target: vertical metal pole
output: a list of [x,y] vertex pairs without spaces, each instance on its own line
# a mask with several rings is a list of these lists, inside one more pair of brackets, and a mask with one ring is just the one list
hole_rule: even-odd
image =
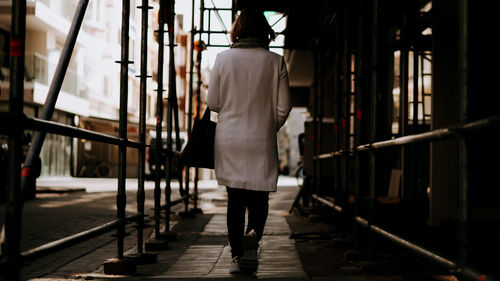
[[[318,80],[319,85],[318,86],[319,95],[318,106],[318,122],[317,143],[317,152],[319,155],[322,151],[323,141],[323,114],[324,116],[323,110],[324,88],[324,63],[319,63],[318,68],[319,73],[318,74],[319,77]],[[316,159],[317,167],[317,181],[318,195],[323,182],[321,180],[322,176],[322,161]],[[323,44],[320,38],[319,45],[319,61],[322,62],[324,61],[324,55]]]
[[[467,142],[462,136],[459,140],[458,174],[459,176],[458,182],[459,186],[458,193],[458,265],[461,270],[468,264],[468,253],[467,249],[468,237],[468,229],[467,227],[469,214],[468,197],[469,190],[468,171]],[[459,102],[460,100],[459,116],[461,124],[468,122],[468,58],[467,54],[468,50],[468,0],[461,0],[459,3],[459,60]]]
[[424,77],[425,79],[424,72],[425,52],[423,49],[421,53],[420,51],[420,57],[419,61],[420,65],[419,72],[419,78],[421,91],[422,101],[421,100],[422,106],[422,125],[425,125],[426,121],[425,119],[426,115],[425,110],[425,94]]
[[418,122],[419,124],[418,118],[419,108],[418,110],[419,102],[419,86],[418,82],[419,78],[419,69],[418,67],[419,65],[417,45],[416,38],[415,41],[413,45],[413,120],[413,133],[418,133],[417,126],[418,128]]
[[[364,30],[363,27],[364,22],[363,19],[363,6],[364,0],[358,0],[358,38],[357,47],[356,86],[356,91],[355,100],[357,112],[356,117],[355,126],[355,130],[354,151],[359,144],[360,144],[361,140],[361,126],[362,110],[363,78],[363,49]],[[355,156],[354,163],[355,167],[354,184],[355,210],[355,215],[358,216],[360,215],[360,180],[361,174],[360,161],[360,157],[359,153],[355,151]]]
[[[318,75],[319,77],[318,70],[319,58],[317,52],[314,52],[314,84],[313,115],[313,132],[312,136],[313,150],[313,157],[315,157],[319,154],[318,147],[319,140],[318,139],[318,102],[319,104],[318,97],[319,92],[318,87]],[[313,193],[317,195],[319,191],[318,176],[318,163],[319,161],[315,159],[313,162]]]
[[[5,276],[5,280],[19,280],[19,273],[21,265],[20,254],[20,245],[22,213],[22,201],[20,185],[21,183],[21,170],[22,148],[23,128],[20,126],[13,126],[13,130],[9,132],[8,145],[9,148],[8,153],[8,198],[6,210],[5,225],[5,245],[5,255],[7,262],[6,271],[1,275]],[[24,80],[25,45],[26,23],[26,1],[12,1],[12,8],[11,32],[10,51],[10,79],[9,102],[9,110],[19,121],[23,114]]]
[[161,165],[162,151],[163,147],[162,142],[162,132],[163,110],[163,74],[164,52],[164,22],[163,13],[164,9],[163,4],[164,1],[159,1],[159,10],[158,21],[159,27],[157,31],[158,50],[157,89],[157,98],[156,121],[156,137],[155,144],[156,148],[155,155],[156,155],[155,159],[156,173],[154,195],[155,236],[156,241],[160,239],[161,201]]
[[[401,29],[401,33],[400,70],[400,135],[404,136],[408,134],[408,93],[408,55],[407,32],[407,14],[403,15],[403,20]],[[401,151],[401,165],[402,177],[401,181],[402,185],[402,196],[405,197],[409,195],[406,189],[408,182],[408,170],[405,163],[406,161],[406,153],[409,150],[402,146]]]
[[[168,3],[170,4],[168,17],[169,39],[169,90],[168,101],[169,103],[167,120],[168,132],[168,144],[169,150],[172,150],[172,114],[173,114],[176,137],[176,149],[180,150],[181,146],[180,139],[180,132],[178,116],[178,108],[176,86],[176,80],[175,59],[174,55],[175,39],[174,27],[175,19],[175,0],[170,0]],[[168,196],[167,201],[167,213],[170,214],[171,190],[170,182],[171,184],[172,156],[169,156],[168,161],[169,161],[168,168],[169,177],[167,181]],[[179,175],[178,177],[179,183],[179,187],[181,194],[183,194],[182,171],[183,167],[179,161],[177,167]],[[166,232],[169,232],[170,219],[167,218]],[[188,204],[189,200],[184,201]]]
[[[88,4],[88,0],[80,0],[74,15],[72,23],[69,30],[67,38],[64,45],[52,80],[46,98],[42,114],[40,118],[44,120],[50,120],[53,114],[58,96],[71,58],[77,38]],[[35,181],[36,179],[31,172],[32,167],[36,163],[43,145],[44,140],[46,135],[46,131],[36,131],[31,145],[25,160],[23,169],[23,173],[21,181],[22,191],[27,198],[35,198]]]
[[[129,27],[130,5],[130,0],[122,0],[122,17],[121,40],[121,54],[120,85],[119,131],[119,137],[123,140],[127,140],[127,118],[128,96],[128,75],[129,53]],[[117,206],[117,218],[123,221],[117,231],[117,240],[118,244],[117,249],[117,259],[123,259],[124,247],[125,225],[126,191],[126,168],[127,158],[126,160],[127,147],[125,143],[119,144],[118,167],[118,175]]]
[[232,12],[231,10],[232,17],[232,21],[233,23],[236,19],[237,12],[237,8],[238,8],[236,4],[237,2],[237,0],[232,0]]
[[[204,30],[204,17],[205,5],[204,0],[200,0],[200,16],[199,39],[199,46],[197,56],[197,63],[198,85],[196,95],[196,112],[195,117],[200,120],[201,117],[201,94],[202,80],[201,73],[202,51],[202,34]],[[197,197],[198,192],[199,168],[195,168],[194,192]],[[189,194],[187,188],[186,190],[186,196],[190,195]]]
[[[174,12],[173,10],[174,0],[171,0],[167,2],[170,6],[168,7],[169,13],[167,16],[167,23],[169,35],[169,79],[168,96],[167,119],[167,150],[172,152],[172,120],[174,101],[176,98],[174,95],[174,90],[172,86],[172,80],[175,79],[175,67],[173,64],[173,56],[174,54],[173,49],[174,45],[173,38],[173,29],[174,29],[172,16]],[[171,190],[172,160],[172,156],[169,152],[167,155],[166,176],[165,199],[165,231],[167,234],[170,230],[171,197]],[[163,7],[160,17],[164,16],[165,7]]]
[[[378,61],[377,57],[378,53],[377,47],[378,43],[377,41],[378,35],[378,0],[373,0],[372,23],[371,66],[372,64],[371,79],[371,99],[370,103],[371,107],[370,118],[370,143],[374,143],[376,139],[376,123],[377,114],[376,110],[377,106],[377,65]],[[369,187],[370,209],[370,222],[375,218],[376,188],[376,173],[375,164],[376,166],[375,152],[371,149],[369,156]]]
[[[173,110],[174,124],[174,129],[176,133],[176,137],[175,141],[176,149],[177,151],[181,151],[181,147],[182,147],[180,135],[179,116],[179,109],[177,99],[176,77],[175,62],[174,50],[174,46],[175,38],[172,30],[172,39],[170,39],[171,50],[170,55],[171,60],[170,61],[170,67],[169,67],[171,75],[169,77],[169,87],[170,91],[169,96],[172,95],[170,99],[172,103]],[[178,159],[177,164],[179,187],[180,195],[184,195],[186,189],[184,189],[183,184],[183,178],[182,174],[184,167],[179,158]]]
[[[414,24],[411,26],[415,29],[411,31],[414,33],[413,44],[413,108],[412,129],[411,133],[415,134],[419,132],[419,86],[418,82],[419,74],[418,46],[419,29],[416,22],[417,22],[419,11],[418,7],[411,7],[416,10],[412,14]],[[408,147],[408,152],[411,160],[414,164],[411,169],[408,169],[408,175],[410,179],[409,184],[411,192],[413,199],[419,200],[421,192],[422,191],[418,190],[419,185],[418,178],[419,180],[420,163],[421,161],[417,154],[418,152],[418,146],[413,145]]]
[[[377,114],[376,110],[377,106],[377,61],[378,63],[377,56],[378,52],[377,48],[378,42],[377,43],[378,31],[378,0],[373,0],[372,15],[371,45],[371,59],[370,88],[370,115],[369,140],[370,144],[374,143],[376,139],[376,134]],[[369,191],[369,222],[373,222],[376,216],[376,166],[375,150],[369,150],[369,181],[368,185]],[[371,233],[368,239],[370,240],[368,249],[370,258],[373,258],[373,237]]]
[[[193,97],[194,63],[194,37],[196,33],[196,30],[194,26],[195,8],[195,0],[192,0],[191,34],[190,43],[191,46],[190,53],[189,88],[188,104],[187,129],[187,133],[189,139],[190,137],[192,128],[193,118]],[[186,165],[185,174],[185,189],[189,191],[190,179],[190,167]],[[195,209],[197,205],[197,190],[195,190]]]
[[349,5],[346,1],[344,11],[343,38],[343,68],[342,70],[344,78],[342,92],[344,103],[344,111],[342,124],[344,135],[344,148],[343,146],[344,154],[342,159],[343,164],[342,187],[342,206],[347,206],[348,200],[348,186],[349,182],[348,178],[349,170],[349,153],[350,131],[350,81],[351,77],[350,68],[350,64],[351,56],[350,58],[349,39],[348,41],[349,33]]
[[142,255],[143,252],[143,243],[144,213],[145,195],[144,186],[145,162],[146,157],[145,153],[146,135],[146,106],[147,84],[147,60],[148,46],[147,42],[148,38],[148,10],[152,7],[149,7],[148,0],[142,0],[142,6],[138,7],[142,10],[141,23],[141,55],[140,78],[140,93],[139,116],[139,140],[140,146],[139,150],[138,173],[137,207],[137,213],[140,215],[138,221],[137,246],[137,252]]
[[[341,16],[339,23],[340,24],[336,24],[336,36],[335,40],[337,45],[336,48],[336,59],[335,63],[336,81],[335,111],[335,123],[334,127],[336,142],[336,151],[340,151],[342,146],[341,135],[341,127],[342,123],[341,112],[341,96],[343,91],[342,88],[342,64],[343,60],[342,51],[342,22],[343,18]],[[342,176],[341,157],[334,157],[335,165],[335,198],[339,200],[342,198],[342,189],[341,180]]]
[[210,45],[211,43],[211,34],[210,30],[211,24],[211,15],[212,11],[210,10],[208,10],[208,19],[207,24],[209,28],[208,27],[207,34],[207,44]]

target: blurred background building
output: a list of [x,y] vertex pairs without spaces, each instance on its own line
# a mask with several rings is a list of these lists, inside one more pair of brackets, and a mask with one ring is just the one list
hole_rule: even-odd
[[[116,61],[120,59],[121,1],[105,0],[93,0],[89,3],[64,82],[57,102],[53,120],[117,136],[118,132],[118,114],[119,110],[120,68]],[[25,82],[25,100],[24,113],[30,117],[39,117],[73,17],[78,4],[78,0],[28,0],[27,17]],[[118,148],[101,143],[48,134],[45,140],[41,154],[42,167],[41,176],[66,176],[117,177]],[[141,15],[137,7],[141,1],[132,1],[130,21],[130,60],[135,63],[129,64],[129,100],[128,114],[129,118],[128,135],[129,139],[137,139],[139,112],[139,80],[136,76],[139,72]],[[0,0],[0,111],[8,111],[9,73],[9,39],[12,0]],[[148,74],[152,75],[152,79],[148,79],[147,92],[147,121],[148,129],[154,129],[156,110],[157,53],[158,45],[154,38],[154,31],[158,26],[157,21],[158,1],[150,1],[152,8],[149,15],[148,48]],[[187,50],[188,34],[182,30],[183,16],[178,14],[176,28],[178,39],[177,56],[176,60],[178,77],[178,94],[180,106],[185,104]],[[127,177],[137,177],[137,150],[130,150],[128,154]],[[164,67],[164,81],[168,81],[168,67]],[[184,115],[181,111],[181,127],[185,128]],[[164,61],[168,63],[168,51]]]

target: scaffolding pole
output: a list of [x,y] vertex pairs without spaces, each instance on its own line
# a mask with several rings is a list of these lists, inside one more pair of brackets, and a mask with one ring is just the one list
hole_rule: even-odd
[[[41,119],[46,120],[51,120],[55,109],[55,107],[64,79],[74,48],[83,20],[89,0],[80,0],[76,10],[64,45],[53,77],[50,85],[42,112]],[[34,198],[36,195],[36,177],[32,171],[41,151],[46,134],[44,131],[36,131],[24,163],[23,170],[23,174],[21,180],[21,188],[24,198]]]
[[[9,133],[8,143],[9,147],[8,156],[8,181],[8,197],[6,209],[5,228],[5,239],[0,246],[4,247],[6,264],[5,270],[2,270],[6,280],[19,280],[19,272],[21,267],[20,252],[20,247],[22,211],[21,173],[22,145],[23,131],[21,126],[16,126]],[[26,23],[26,1],[13,1],[12,6],[10,65],[9,111],[16,117],[23,117],[24,77],[25,47]]]
[[156,173],[155,177],[154,200],[154,218],[155,216],[154,235],[156,241],[160,240],[161,209],[161,168],[161,152],[163,147],[162,140],[163,105],[163,74],[164,52],[164,20],[163,16],[164,12],[164,1],[159,1],[158,26],[159,24],[158,30],[154,31],[157,33],[158,50],[157,87],[156,126],[155,152],[154,150],[155,158],[155,169]]
[[[176,99],[172,83],[172,71],[175,71],[175,66],[173,66],[173,50],[174,46],[173,41],[173,21],[172,17],[174,4],[174,0],[170,0],[168,1],[160,1],[160,15],[163,19],[163,24],[167,23],[169,39],[169,52],[168,87],[167,110],[166,122],[167,130],[167,150],[172,150],[173,145],[172,135],[173,107],[174,99]],[[168,153],[166,160],[166,183],[164,192],[165,200],[165,233],[168,233],[170,229],[171,197],[171,193],[172,160],[172,155]],[[167,7],[162,3],[164,2],[169,6]],[[165,20],[164,16],[168,16]],[[165,11],[167,8],[168,14]]]
[[[191,28],[190,47],[189,83],[188,104],[187,127],[187,131],[188,139],[190,138],[192,129],[193,119],[193,89],[194,67],[194,39],[196,31],[194,24],[195,10],[195,0],[192,0]],[[188,191],[190,183],[190,167],[186,165],[185,172],[185,187]],[[198,208],[197,207],[197,193],[195,189],[194,209]]]
[[[468,229],[469,209],[468,200],[469,190],[468,167],[468,152],[466,139],[460,136],[458,143],[458,221],[458,233],[457,237],[458,247],[458,267],[465,273],[464,269],[467,265],[468,261]],[[468,121],[468,52],[468,0],[461,0],[459,3],[459,44],[458,49],[459,85],[458,89],[459,95],[459,123],[463,124]]]
[[138,153],[138,179],[137,202],[137,213],[140,215],[138,221],[137,227],[138,231],[137,236],[137,252],[139,255],[143,254],[143,245],[144,239],[143,235],[144,223],[144,215],[145,193],[144,189],[145,177],[145,162],[146,156],[145,152],[146,138],[146,108],[147,86],[147,78],[152,77],[147,74],[148,32],[148,13],[151,8],[149,5],[148,0],[142,0],[142,5],[138,7],[141,11],[141,62],[139,79],[140,77],[140,90],[139,113],[139,139],[140,147]]
[[[201,70],[202,54],[203,48],[202,39],[202,35],[204,31],[204,20],[205,0],[200,0],[200,10],[199,37],[197,56],[197,73],[198,77],[196,95],[196,106],[194,118],[198,121],[201,117],[201,93],[202,81]],[[194,186],[193,186],[195,194],[197,194],[198,190],[199,172],[199,168],[196,166],[195,171]]]
[[[122,5],[121,49],[120,72],[120,97],[119,120],[119,138],[126,140],[127,138],[127,124],[128,90],[128,74],[129,54],[129,29],[130,7],[130,0],[123,0]],[[126,195],[126,184],[125,180],[126,176],[127,146],[123,145],[119,145],[118,164],[118,175],[117,206],[117,217],[120,221],[125,219]],[[123,259],[124,255],[124,247],[125,225],[123,224],[118,228],[117,235],[117,259]]]

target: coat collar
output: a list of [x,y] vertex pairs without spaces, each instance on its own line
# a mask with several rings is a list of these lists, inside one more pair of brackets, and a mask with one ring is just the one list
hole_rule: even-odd
[[261,40],[256,38],[250,37],[246,38],[244,38],[236,40],[230,47],[231,48],[262,48],[269,49],[269,48],[268,44],[266,44]]

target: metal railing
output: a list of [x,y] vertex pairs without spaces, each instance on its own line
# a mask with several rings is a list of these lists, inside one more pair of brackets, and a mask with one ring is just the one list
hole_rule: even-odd
[[[43,85],[49,86],[50,82],[49,77],[53,76],[56,68],[55,64],[49,62],[45,56],[37,53],[29,53],[25,55],[25,65],[24,78],[26,82],[37,82]],[[88,98],[88,86],[86,81],[83,76],[77,74],[75,70],[71,69],[67,69],[61,88],[61,90],[69,94],[82,98]],[[9,70],[8,66],[10,57],[9,54],[1,53],[0,56],[0,61],[2,62],[2,66],[0,70],[0,82],[7,83],[9,82]]]
[[[467,143],[465,139],[483,130],[500,129],[500,114],[473,121],[466,121],[467,105],[466,71],[461,72],[460,81],[464,81],[459,89],[459,110],[458,115],[462,118],[458,124],[417,134],[404,134],[400,137],[381,141],[375,141],[376,135],[378,93],[377,88],[377,65],[379,65],[377,49],[378,15],[377,0],[374,0],[371,27],[371,61],[365,61],[356,56],[355,69],[348,63],[353,55],[362,56],[368,54],[363,49],[363,33],[358,30],[358,49],[351,47],[345,38],[338,40],[339,66],[336,74],[344,77],[339,84],[338,98],[345,102],[346,107],[341,109],[340,101],[335,101],[338,115],[344,114],[338,121],[343,127],[342,132],[338,132],[335,142],[338,150],[320,154],[319,147],[323,147],[321,133],[323,114],[319,104],[323,99],[322,81],[324,74],[321,63],[316,64],[315,68],[313,125],[312,134],[312,188],[310,197],[314,202],[327,207],[349,218],[362,229],[366,229],[433,262],[442,266],[465,280],[493,280],[493,278],[476,271],[467,265],[467,249],[469,241],[467,240],[468,206],[467,200],[469,185],[467,178]],[[404,148],[408,146],[423,143],[432,143],[450,139],[456,139],[459,145],[458,198],[458,224],[457,247],[458,253],[456,262],[446,258],[435,251],[430,250],[379,226],[375,225],[376,177],[376,154],[392,148]],[[334,197],[322,195],[320,190],[321,184],[321,165],[328,159],[335,159],[333,169],[339,183],[335,185]],[[366,180],[368,204],[367,214],[368,218],[363,218],[360,214],[361,203],[360,158],[362,154],[369,154],[363,158],[369,162],[366,166],[368,180]],[[368,110],[368,143],[359,144],[361,127],[360,116],[356,116],[356,111],[362,109],[360,90],[370,99],[366,102]],[[461,69],[466,69],[467,58],[466,54],[467,38],[463,33],[467,28],[467,18],[465,12],[460,20],[462,25],[460,41],[459,58]],[[320,61],[325,47],[319,44],[316,50],[316,62]],[[352,183],[348,183],[348,167],[353,167],[354,178]],[[351,75],[355,75],[356,91],[348,85]],[[346,22],[339,28],[346,38],[348,32]],[[369,81],[369,87],[361,87],[362,80]],[[364,26],[363,17],[359,16],[358,26]],[[461,9],[466,9],[466,1],[462,1],[460,5]],[[363,66],[363,63],[369,63],[370,67]],[[348,189],[348,184],[352,185],[352,189]]]
[[[141,6],[136,7],[142,10],[141,34],[141,68],[140,72],[139,141],[131,141],[127,137],[128,76],[129,52],[129,32],[130,0],[122,0],[121,52],[120,65],[120,94],[119,133],[118,137],[50,121],[59,92],[64,89],[63,78],[69,73],[68,66],[89,0],[78,0],[71,26],[49,89],[41,118],[26,118],[23,113],[23,101],[25,65],[26,1],[12,1],[12,17],[11,46],[15,46],[10,52],[10,81],[9,112],[0,113],[1,124],[0,133],[8,134],[9,154],[9,180],[7,209],[5,223],[5,238],[3,248],[5,252],[0,261],[0,276],[8,280],[18,280],[22,262],[26,260],[34,259],[113,230],[117,230],[117,257],[112,263],[127,263],[127,273],[135,272],[135,264],[124,256],[125,224],[136,221],[137,225],[137,259],[146,258],[154,254],[144,253],[144,211],[145,195],[144,186],[146,137],[146,79],[151,77],[147,72],[148,10],[152,8],[148,4],[148,0],[143,0]],[[55,134],[105,143],[119,147],[118,182],[116,202],[117,206],[116,220],[35,248],[24,252],[20,252],[21,220],[24,198],[34,191],[35,180],[30,173],[34,158],[38,156],[46,133]],[[156,141],[157,167],[160,167],[160,154],[165,154],[167,159],[167,168],[165,195],[166,204],[161,205],[161,178],[160,169],[156,169],[154,196],[155,238],[160,240],[161,209],[165,210],[165,230],[169,232],[169,218],[172,206],[181,203],[185,203],[185,211],[188,212],[191,198],[197,199],[197,189],[191,197],[188,192],[188,186],[182,188],[182,173],[179,172],[180,189],[183,194],[180,200],[170,201],[171,165],[173,157],[179,157],[179,152],[172,149],[172,123],[175,119],[176,142],[180,143],[179,134],[177,100],[175,90],[175,68],[173,60],[174,35],[173,22],[174,1],[171,1],[169,20],[170,57],[169,96],[167,124],[168,145],[166,150],[162,146],[163,94],[163,36],[164,10],[164,1],[160,1],[158,40],[158,55],[157,122]],[[137,214],[125,217],[126,201],[126,151],[128,147],[138,149],[139,155],[137,198]],[[22,139],[24,130],[36,130],[35,137],[22,169],[21,164]],[[108,266],[104,263],[104,273],[119,274],[116,267]],[[47,73],[41,71],[40,65],[34,63],[33,73]],[[38,79],[48,77],[41,75]],[[183,168],[181,163],[178,168]]]
[[[500,128],[500,115],[490,117],[461,125],[457,125],[446,128],[438,129],[424,133],[406,136],[390,140],[360,145],[353,150],[347,152],[343,150],[330,153],[320,154],[313,158],[316,161],[327,159],[343,157],[352,157],[357,155],[358,153],[367,152],[373,153],[375,150],[386,149],[424,142],[433,142],[450,139],[463,138],[464,136],[488,129]],[[425,257],[451,270],[459,270],[462,275],[470,280],[492,280],[491,278],[484,279],[485,275],[477,272],[473,269],[466,267],[459,268],[458,263],[445,258],[434,252],[414,243],[369,222],[371,221],[355,214],[352,219],[357,223],[373,232],[406,248],[417,254]],[[349,215],[344,208],[327,198],[314,194],[310,197],[318,202],[333,209],[338,212]]]

